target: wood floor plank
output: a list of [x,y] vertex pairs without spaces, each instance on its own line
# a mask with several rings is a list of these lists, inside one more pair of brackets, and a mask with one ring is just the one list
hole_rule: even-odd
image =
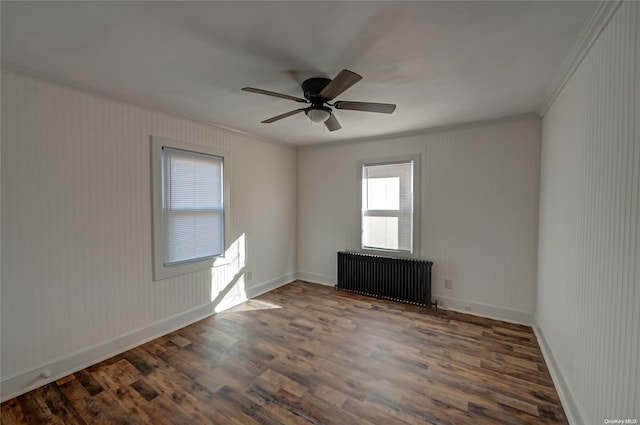
[[404,425],[416,423],[426,424],[430,422],[419,421],[415,418],[409,417],[407,422],[405,419],[407,419],[406,414],[396,411],[389,411],[366,400],[359,400],[349,397],[343,405],[343,408],[360,418],[374,424],[389,424]]
[[167,418],[156,418],[153,411],[149,414],[150,407],[148,402],[157,396],[157,394],[153,397],[148,399],[134,389],[133,385],[130,387],[120,387],[115,392],[116,397],[120,403],[132,417],[138,418],[143,423],[150,424],[167,425],[171,423]]
[[29,423],[25,417],[23,409],[20,406],[16,398],[15,398],[8,401],[3,404],[0,410],[0,423],[4,424],[8,424],[25,425]]
[[91,375],[101,387],[113,392],[118,388],[129,385],[138,380],[142,377],[142,374],[129,362],[124,359],[107,366],[95,368],[91,374]]
[[438,311],[341,292],[329,287],[297,281],[63,378],[2,404],[0,411],[2,424],[48,424],[82,425],[89,424],[214,424],[231,425],[320,424],[397,425],[420,424],[490,425],[499,424],[567,424],[566,418],[534,335],[530,327],[447,311]]
[[24,417],[27,423],[48,424],[63,424],[60,419],[54,417],[47,407],[41,405],[36,398],[36,394],[32,392],[18,397],[18,403],[24,415]]
[[215,393],[215,397],[212,402],[216,409],[220,409],[226,416],[243,424],[247,425],[255,423],[261,425],[279,424],[280,421],[259,404],[254,402],[244,395],[236,391],[232,387],[225,386]]
[[91,396],[94,396],[98,394],[103,391],[103,387],[98,383],[89,371],[89,369],[85,369],[79,371],[74,374],[79,383],[88,391]]
[[65,425],[86,425],[86,423],[73,407],[73,406],[64,394],[60,390],[57,385],[47,385],[34,391],[35,396],[42,399],[51,413]]

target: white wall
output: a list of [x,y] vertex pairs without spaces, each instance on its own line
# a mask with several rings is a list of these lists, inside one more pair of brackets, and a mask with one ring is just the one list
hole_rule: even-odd
[[[359,160],[378,157],[421,154],[421,257],[434,261],[434,293],[438,299],[458,308],[469,306],[472,312],[519,321],[530,321],[535,307],[535,297],[540,140],[540,120],[535,115],[478,124],[415,136],[373,142],[315,146],[301,149],[298,154],[298,268],[300,277],[314,282],[336,284],[336,251],[358,249],[360,242]],[[444,278],[453,280],[453,290],[444,289]]]
[[547,359],[555,371],[557,387],[575,424],[602,424],[607,419],[640,418],[640,105],[640,3],[624,2],[554,102],[543,119],[540,211],[538,305],[536,317],[548,355]]
[[[52,378],[110,355],[212,312],[229,282],[233,285],[224,303],[238,301],[294,279],[296,263],[295,244],[296,152],[292,148],[265,143],[220,129],[11,73],[2,71],[2,262],[1,266],[2,398],[45,382],[37,377],[44,370],[51,370]],[[229,153],[225,165],[230,173],[231,194],[227,238],[231,262],[226,266],[157,282],[152,281],[150,186],[150,134],[217,148]]]

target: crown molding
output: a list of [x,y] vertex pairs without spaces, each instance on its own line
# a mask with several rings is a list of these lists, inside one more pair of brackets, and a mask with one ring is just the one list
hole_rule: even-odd
[[599,0],[590,19],[585,25],[581,31],[577,40],[573,47],[561,65],[560,69],[546,93],[544,105],[539,111],[540,117],[544,115],[589,51],[591,47],[624,0]]

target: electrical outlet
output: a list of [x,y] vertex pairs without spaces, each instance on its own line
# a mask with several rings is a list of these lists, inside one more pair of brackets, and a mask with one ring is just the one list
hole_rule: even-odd
[[444,281],[444,285],[446,289],[452,289],[452,287],[453,283],[451,279],[445,279]]

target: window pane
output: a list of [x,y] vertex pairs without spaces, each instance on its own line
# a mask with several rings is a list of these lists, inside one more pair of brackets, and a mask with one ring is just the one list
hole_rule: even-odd
[[398,217],[364,217],[364,246],[369,247],[395,250],[399,249],[398,240]]
[[166,212],[165,217],[166,238],[165,243],[165,265],[169,265],[187,261],[217,256],[222,254],[223,215],[221,211],[211,212],[197,211],[199,212]]
[[220,157],[164,147],[163,155],[163,265],[168,266],[215,257],[223,254],[224,246],[223,177],[222,167],[224,162]]
[[400,210],[400,177],[387,177],[385,178],[369,178],[367,184],[367,210]]
[[172,209],[212,209],[219,208],[222,203],[222,162],[221,158],[165,148],[164,199],[165,208]]
[[413,252],[413,160],[403,162],[372,164],[364,164],[362,171],[362,247]]

